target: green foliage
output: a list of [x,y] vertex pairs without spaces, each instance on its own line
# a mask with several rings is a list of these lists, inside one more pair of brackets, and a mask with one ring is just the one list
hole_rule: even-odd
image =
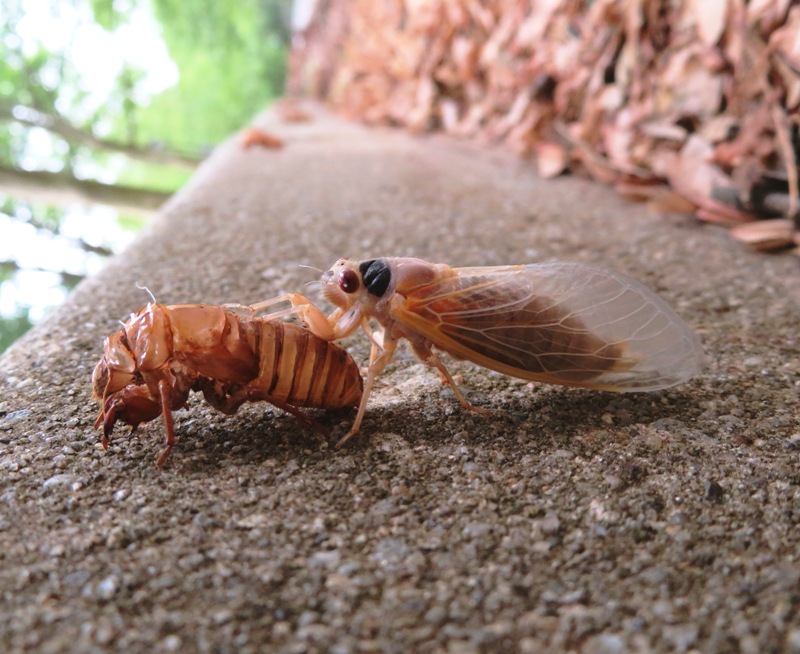
[[64,106],[65,95],[69,95],[69,105],[73,108],[79,105],[86,96],[86,91],[81,88],[80,74],[63,51],[48,50],[42,40],[28,40],[25,44],[17,31],[25,13],[25,4],[16,0],[0,3],[0,103],[6,106],[20,105],[34,108],[44,113],[56,113],[57,102]]
[[[111,33],[129,22],[135,12],[146,11],[150,4],[161,24],[163,38],[180,74],[179,83],[152,99],[143,94],[145,71],[126,61],[111,92],[100,103],[70,58],[70,44],[58,51],[48,51],[43,40],[23,42],[16,29],[23,22],[27,5],[20,0],[8,0],[0,5],[0,107],[31,107],[46,115],[60,115],[76,127],[117,141],[144,148],[160,143],[166,149],[198,156],[248,122],[254,115],[283,92],[289,35],[288,20],[292,0],[242,0],[231,4],[207,0],[188,3],[180,0],[76,0],[71,4],[80,26],[94,23]],[[30,128],[4,121],[0,125],[0,159],[9,164],[19,159],[26,150]],[[71,141],[58,144],[63,168],[74,169],[80,160],[97,155]],[[53,12],[62,12],[62,5],[53,4]]]
[[25,203],[26,207],[22,212],[14,211],[17,215],[21,214],[30,216],[29,222],[36,228],[45,230],[55,234],[60,233],[61,225],[63,221],[63,211],[57,207],[47,206],[38,206],[32,209],[29,204]]
[[114,0],[89,0],[93,16],[96,23],[108,31],[111,31],[118,26],[120,19],[120,12],[116,9]]
[[129,159],[119,173],[117,182],[123,185],[170,192],[182,187],[191,177],[191,171],[185,168],[143,162]]
[[33,326],[26,311],[10,318],[6,317],[0,318],[0,354],[6,349],[16,340]]
[[186,149],[216,143],[245,124],[270,101],[282,94],[285,82],[285,56],[288,38],[285,25],[279,22],[291,3],[286,0],[244,0],[234,3],[222,3],[210,0],[187,3],[180,0],[155,0],[154,4],[170,54],[180,70],[180,80],[178,85],[166,91],[140,112],[141,131]]
[[[42,40],[29,37],[25,43],[17,32],[25,13],[25,5],[17,0],[0,5],[0,14],[0,104],[4,119],[0,124],[0,163],[7,166],[18,167],[28,154],[32,127],[6,119],[12,112],[28,119],[32,110],[49,116],[66,115],[79,128],[92,129],[93,122],[90,117],[81,117],[80,107],[88,93],[82,88],[80,74],[63,51],[48,50]],[[50,153],[44,154],[40,138],[37,160],[27,160],[26,165],[53,170],[72,168],[77,150],[72,144],[52,135]]]
[[136,233],[140,232],[146,225],[147,219],[141,216],[132,216],[124,214],[121,214],[117,220],[118,225],[125,231]]
[[[198,158],[243,125],[283,92],[291,0],[244,0],[229,3],[212,0],[74,0],[64,3],[57,0],[1,0],[0,5],[0,166],[73,171],[76,177],[92,177],[132,187],[171,191],[185,184],[190,174],[184,166],[171,166],[147,161],[147,153],[120,154],[119,148],[108,147],[108,140],[152,153],[153,145],[169,154],[180,153]],[[142,12],[159,20],[165,45],[179,70],[179,84],[152,98],[147,73],[132,62],[144,51],[136,41],[132,50],[119,49],[121,71],[109,91],[102,96],[83,70],[71,58],[85,36],[106,38],[142,19]],[[44,235],[78,243],[88,253],[96,257],[109,247],[62,236],[63,210],[20,202],[0,196],[2,218],[31,224]],[[19,307],[15,315],[0,317],[0,352],[31,325],[28,307]],[[21,268],[16,261],[0,262],[0,284],[11,283]],[[119,216],[118,225],[129,231],[138,231],[145,225],[141,217]],[[63,288],[72,288],[81,275],[62,270]],[[56,19],[66,19],[60,38],[51,39]],[[58,271],[57,261],[46,269]],[[47,35],[39,28],[48,22]]]

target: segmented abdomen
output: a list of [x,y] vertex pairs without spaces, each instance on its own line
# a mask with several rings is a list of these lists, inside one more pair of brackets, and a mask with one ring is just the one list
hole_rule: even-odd
[[361,398],[363,383],[358,366],[346,351],[335,343],[322,340],[307,330],[295,325],[277,320],[258,320],[260,341],[257,349],[259,357],[259,375],[258,386],[272,398],[295,406],[332,409],[358,406]]

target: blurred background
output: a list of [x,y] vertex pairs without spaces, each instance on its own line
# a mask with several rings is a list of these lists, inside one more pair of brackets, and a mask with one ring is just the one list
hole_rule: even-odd
[[[437,132],[486,144],[499,144],[535,161],[539,176],[581,175],[614,187],[619,193],[660,213],[681,213],[727,229],[745,247],[800,256],[800,3],[790,0],[547,0],[242,0],[236,3],[166,0],[4,0],[0,6],[0,230],[0,351],[38,320],[87,274],[94,273],[108,256],[124,247],[216,144],[242,128],[280,96],[288,96],[277,112],[285,123],[309,118],[290,109],[298,100],[315,99],[348,119],[420,133]],[[281,136],[253,132],[248,136],[256,146],[277,147]]]
[[214,145],[238,129],[284,92],[291,0],[240,0],[232,4],[209,0],[187,3],[176,0],[4,0],[0,5],[0,269],[0,353],[62,300],[83,277],[99,270],[107,257],[123,248],[145,226],[149,216],[183,183]]

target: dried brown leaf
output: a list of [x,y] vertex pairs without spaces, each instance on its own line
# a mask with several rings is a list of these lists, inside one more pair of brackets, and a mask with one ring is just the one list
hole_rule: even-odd
[[443,0],[443,22],[451,26],[454,31],[460,31],[468,29],[471,25],[471,17],[462,0]]
[[785,105],[787,110],[796,112],[800,104],[800,72],[792,68],[779,57],[774,57],[773,64],[775,72],[782,82],[785,93]]
[[[553,0],[326,0],[302,35],[292,61],[293,89],[304,85],[346,113],[372,123],[394,123],[413,130],[440,129],[485,140],[501,138],[518,152],[537,154],[543,175],[553,175],[564,169],[587,172],[598,180],[619,185],[620,192],[666,208],[685,210],[695,205],[703,218],[729,224],[748,219],[737,204],[759,196],[754,190],[767,174],[793,180],[797,155],[791,140],[800,122],[796,116],[800,103],[800,4],[791,0],[685,0],[650,2],[639,0],[595,0],[588,2]],[[648,185],[656,179],[669,181],[670,190]],[[762,201],[750,204],[769,215]],[[786,194],[796,202],[798,191]],[[782,118],[776,123],[774,106]]]
[[772,31],[782,23],[785,19],[791,0],[750,0],[747,4],[746,11],[747,24],[757,26],[762,33],[767,33]]
[[688,0],[685,4],[685,10],[690,17],[701,40],[707,47],[713,47],[720,39],[725,28],[727,11],[729,0]]
[[696,211],[696,215],[703,220],[732,227],[756,220],[756,216],[738,210],[730,206],[712,199],[704,199],[700,208]]
[[615,186],[616,190],[625,197],[634,201],[645,201],[652,210],[667,213],[692,213],[697,209],[697,205],[688,200],[666,185],[620,183]]
[[768,43],[771,50],[780,54],[789,65],[793,67],[795,71],[800,71],[800,5],[792,8],[785,24],[774,32],[770,38]]
[[668,180],[673,187],[682,195],[693,202],[702,205],[704,199],[711,198],[717,188],[732,187],[730,179],[715,165],[710,162],[713,152],[712,146],[704,139],[697,135],[692,135],[678,153],[662,149],[656,150],[653,155],[653,171]]
[[433,108],[437,93],[436,86],[433,80],[429,78],[422,78],[416,84],[413,100],[413,108],[408,114],[406,121],[407,126],[414,132],[418,132],[426,130],[430,125],[433,114]]
[[657,139],[681,143],[687,138],[688,134],[687,130],[673,121],[659,118],[645,122],[639,126],[640,132]]
[[442,24],[442,7],[440,2],[429,0],[403,0],[405,12],[405,25],[411,34],[421,34],[425,35],[435,33]]
[[795,245],[795,236],[792,222],[787,219],[772,219],[755,221],[731,228],[731,235],[738,240],[748,244],[758,250],[769,251],[787,248]]
[[563,146],[553,143],[538,143],[533,146],[533,151],[535,152],[537,168],[539,175],[544,178],[551,178],[562,174],[566,169],[568,161],[568,154]]
[[704,52],[698,43],[684,49],[672,56],[658,81],[659,86],[656,98],[657,106],[660,110],[683,117],[708,117],[717,114],[722,103],[722,79],[711,67],[720,63],[717,58],[709,58],[708,53]]
[[515,45],[517,49],[526,49],[539,46],[546,32],[555,11],[563,6],[563,0],[542,0],[536,4],[536,8],[531,10],[526,18],[520,23],[516,32],[515,41]]
[[492,12],[490,8],[477,0],[461,0],[472,18],[473,22],[487,33],[491,33],[496,23],[496,17]]
[[290,123],[297,123],[308,122],[312,120],[311,114],[304,110],[300,104],[295,100],[290,98],[282,99],[278,104],[277,109],[281,119],[285,122]]
[[249,149],[252,147],[260,147],[270,149],[279,149],[283,147],[283,141],[278,137],[261,129],[251,126],[243,130],[240,135],[239,142],[244,149]]
[[465,36],[459,35],[454,38],[451,44],[451,56],[457,78],[461,81],[466,81],[474,77],[478,71],[477,66],[480,54],[480,49],[479,45],[476,41]]
[[701,125],[698,133],[710,143],[715,144],[722,142],[728,139],[735,133],[738,126],[738,121],[736,117],[729,114],[720,114],[710,118]]

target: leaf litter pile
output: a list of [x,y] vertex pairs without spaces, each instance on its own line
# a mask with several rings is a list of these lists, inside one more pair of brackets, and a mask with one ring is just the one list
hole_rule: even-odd
[[402,126],[414,132],[441,131],[458,136],[505,142],[522,154],[534,156],[542,176],[579,173],[615,186],[624,196],[648,202],[663,211],[694,212],[700,219],[730,226],[735,237],[761,250],[792,248],[800,253],[800,213],[798,209],[798,160],[800,153],[800,3],[788,0],[361,0],[318,0],[312,20],[296,37],[291,64],[293,89],[325,99],[340,112],[368,123]]

